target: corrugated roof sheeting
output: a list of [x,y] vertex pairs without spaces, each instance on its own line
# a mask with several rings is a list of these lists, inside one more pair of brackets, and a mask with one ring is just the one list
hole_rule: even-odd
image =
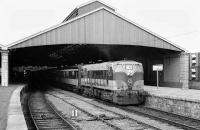
[[84,4],[77,7],[67,16],[63,22],[67,22],[66,21],[79,16],[92,11],[101,7],[105,7],[113,11],[115,11],[115,8],[111,6],[104,3],[104,2],[97,0],[93,0],[95,1],[91,1],[89,2]]
[[184,51],[173,45],[172,45],[160,38],[146,31],[124,19],[105,9],[106,8],[102,8],[98,10],[93,12],[92,13],[71,21],[54,28],[34,37],[32,37],[27,40],[19,42],[18,44],[12,45],[9,47],[10,49],[15,48],[35,46],[45,45],[62,44],[105,44],[128,45],[133,45],[153,47],[178,51]]
[[99,8],[104,6],[105,7],[113,11],[116,11],[114,9],[110,7],[105,4],[102,3],[98,1],[95,1],[91,3],[81,7],[78,9],[78,15],[81,15],[91,11]]

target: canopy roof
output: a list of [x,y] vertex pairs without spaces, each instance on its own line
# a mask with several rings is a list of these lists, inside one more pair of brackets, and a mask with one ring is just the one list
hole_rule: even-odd
[[[158,48],[171,50],[178,51],[185,51],[184,49],[162,37],[139,25],[129,20],[114,11],[116,10],[109,6],[102,6],[91,11],[77,16],[67,20],[59,24],[47,29],[27,37],[23,39],[8,45],[8,49],[20,48],[27,47],[36,46],[66,44],[102,44],[123,45],[128,45],[141,46]],[[78,7],[80,8],[88,4]],[[99,2],[101,1],[96,1]]]

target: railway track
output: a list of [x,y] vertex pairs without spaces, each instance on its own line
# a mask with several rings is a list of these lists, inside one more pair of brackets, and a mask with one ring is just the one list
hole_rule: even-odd
[[132,112],[147,116],[151,118],[153,118],[161,121],[166,122],[172,125],[188,130],[200,130],[200,120],[196,119],[194,119],[187,117],[175,114],[170,113],[157,110],[156,110],[149,108],[139,106],[139,107],[132,106],[130,107],[122,107],[122,109]]
[[60,115],[52,106],[44,97],[44,95],[40,92],[35,92],[37,93],[33,93],[28,100],[28,108],[32,119],[34,123],[35,129],[40,130],[48,130],[50,129],[55,130],[59,129],[60,130],[78,130],[78,128],[74,127],[71,123]]
[[30,95],[30,93],[26,92],[28,93],[24,93],[22,96],[24,97],[21,97],[21,101],[23,113],[26,121],[27,127],[28,130],[35,130],[34,122],[33,121],[31,117],[30,113],[28,109],[28,99]]
[[[132,113],[136,113],[136,114],[144,116],[155,119],[156,120],[164,122],[170,124],[174,126],[176,126],[182,129],[191,130],[200,130],[200,120],[196,119],[194,119],[186,117],[179,115],[174,114],[161,111],[152,109],[139,106],[134,106],[126,107],[113,104],[100,100],[96,99],[97,100],[102,103],[107,105],[119,108]],[[79,97],[73,97],[78,99],[89,103],[95,105],[94,103],[84,100]],[[62,94],[64,94],[64,93],[60,91],[55,91]],[[99,107],[101,106],[96,106]],[[72,96],[71,94],[70,96]]]
[[[66,103],[69,104],[79,110],[94,118],[95,120],[99,120],[102,121],[102,122],[116,130],[122,130],[122,129],[112,124],[105,120],[109,120],[104,118],[104,117],[97,116],[89,112],[88,112],[81,108],[71,103],[70,103],[63,99],[53,94],[50,94],[57,98],[61,99],[62,100]],[[123,119],[122,117],[121,119]]]
[[[116,118],[109,118],[105,115],[104,114],[101,118],[101,116],[97,116],[77,106],[69,102],[63,98],[58,96],[57,95],[50,92],[51,93],[47,93],[63,101],[64,102],[73,106],[77,109],[95,118],[96,119],[97,119],[105,123],[109,126],[117,130],[121,130],[125,128],[120,128],[119,126],[115,125],[114,125],[109,121],[112,120],[120,120],[120,122],[124,122],[121,120],[127,120],[133,122],[134,125],[135,122],[141,126],[143,128],[139,128],[145,130],[147,129],[160,130],[160,129],[144,123],[124,115],[118,113],[111,110],[109,110],[94,104],[90,102],[74,96],[69,95],[72,97],[76,99],[80,100],[97,108],[108,112],[113,113],[113,114],[119,116]],[[59,92],[59,93],[64,95],[64,94]]]

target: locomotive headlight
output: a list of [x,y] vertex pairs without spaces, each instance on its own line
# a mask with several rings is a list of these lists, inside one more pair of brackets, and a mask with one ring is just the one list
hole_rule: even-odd
[[127,82],[128,86],[132,86],[133,84],[132,78],[128,78]]

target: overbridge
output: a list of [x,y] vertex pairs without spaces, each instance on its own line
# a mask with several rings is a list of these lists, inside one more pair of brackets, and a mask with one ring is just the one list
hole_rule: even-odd
[[80,64],[85,64],[97,62],[107,61],[122,60],[126,59],[133,60],[143,63],[145,77],[144,75],[145,84],[150,85],[155,85],[156,77],[156,73],[152,71],[152,65],[157,64],[164,64],[164,70],[159,75],[161,80],[159,85],[166,86],[173,86],[177,87],[188,88],[188,76],[189,66],[188,55],[184,49],[153,32],[128,19],[117,13],[115,8],[99,0],[94,0],[77,7],[60,23],[56,25],[32,35],[1,48],[1,62],[2,60],[1,69],[1,86],[7,86],[9,81],[9,71],[12,77],[13,67],[28,66],[60,66]]

